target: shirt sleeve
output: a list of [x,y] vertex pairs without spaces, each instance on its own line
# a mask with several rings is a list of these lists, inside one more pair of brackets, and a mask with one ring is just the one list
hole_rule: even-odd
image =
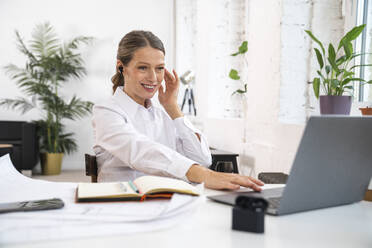
[[[176,130],[178,136],[177,139],[177,151],[189,158],[195,161],[199,164],[204,166],[208,166],[212,164],[211,154],[208,143],[203,134],[199,130],[195,128],[189,120],[185,117],[180,117],[173,120]],[[200,140],[197,138],[196,133],[200,136]]]
[[185,176],[190,167],[197,162],[188,158],[166,146],[151,140],[146,136],[136,131],[130,122],[127,121],[125,117],[115,110],[101,106],[95,106],[93,109],[93,124],[95,131],[96,144],[104,149],[122,161],[131,168],[148,174],[157,175],[170,175],[185,180]]

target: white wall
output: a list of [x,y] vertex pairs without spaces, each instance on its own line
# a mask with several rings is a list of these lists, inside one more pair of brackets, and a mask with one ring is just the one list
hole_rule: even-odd
[[[79,35],[94,36],[95,40],[94,44],[86,48],[82,49],[88,75],[79,82],[74,81],[68,82],[62,92],[67,97],[76,94],[83,99],[95,102],[101,98],[108,97],[111,93],[111,76],[115,73],[116,52],[118,44],[123,35],[132,30],[137,29],[150,30],[162,40],[165,46],[167,67],[173,69],[173,0],[154,1],[148,0],[125,1],[121,0],[91,1],[83,1],[69,0],[61,1],[51,0],[47,1],[43,0],[0,0],[0,98],[12,98],[21,95],[20,91],[5,73],[2,67],[10,63],[23,66],[25,58],[17,51],[15,43],[15,32],[16,28],[27,41],[31,36],[31,32],[36,24],[48,21],[54,26],[57,33],[62,39],[69,39]],[[64,158],[63,169],[78,169],[84,167],[84,161],[83,154],[87,152],[91,153],[93,144],[93,133],[91,123],[91,116],[81,120],[67,123],[67,130],[76,133],[75,137],[79,147],[79,151]],[[39,114],[36,110],[24,115],[20,115],[20,113],[0,108],[0,120],[29,120],[39,119]]]

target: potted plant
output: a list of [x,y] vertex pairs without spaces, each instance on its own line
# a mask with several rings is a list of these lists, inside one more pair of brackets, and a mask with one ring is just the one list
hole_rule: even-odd
[[362,115],[372,115],[372,108],[368,106],[367,107],[361,108],[358,109],[361,111]]
[[64,153],[68,154],[77,150],[77,145],[71,132],[65,132],[63,121],[67,119],[74,120],[81,118],[91,112],[92,103],[88,101],[84,101],[74,95],[69,101],[66,101],[59,92],[60,87],[70,79],[73,78],[79,79],[86,74],[81,55],[78,51],[81,44],[88,44],[92,38],[81,36],[75,38],[68,42],[63,43],[55,34],[52,26],[48,23],[36,25],[28,47],[25,43],[17,30],[16,35],[18,50],[27,57],[25,67],[19,67],[13,64],[9,64],[5,68],[9,74],[26,96],[14,99],[1,99],[0,105],[5,106],[11,109],[18,110],[23,114],[33,109],[37,109],[41,112],[42,118],[35,121],[38,128],[37,132],[39,140],[41,155],[41,163],[43,174],[60,174],[62,159]]
[[[372,66],[370,65],[355,65],[355,58],[363,54],[354,52],[353,43],[352,43],[362,32],[366,25],[363,24],[352,29],[344,36],[340,40],[336,49],[332,43],[329,44],[327,54],[323,45],[309,30],[305,30],[312,40],[317,43],[320,49],[314,48],[319,66],[317,73],[319,75],[312,80],[314,93],[317,99],[320,99],[320,110],[321,114],[340,114],[349,115],[352,102],[353,83],[356,81],[372,84],[372,80],[367,82],[361,78],[355,77],[354,68],[362,66]],[[325,95],[320,95],[320,87]],[[343,53],[340,52],[342,47]],[[350,95],[345,95],[346,92]]]

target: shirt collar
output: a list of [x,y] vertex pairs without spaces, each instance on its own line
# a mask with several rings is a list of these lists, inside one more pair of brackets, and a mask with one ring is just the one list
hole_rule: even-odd
[[150,99],[146,99],[145,105],[148,107],[146,108],[136,102],[129,96],[124,92],[123,87],[124,86],[119,86],[115,91],[114,95],[113,96],[116,101],[120,107],[121,108],[133,119],[140,108],[143,108],[149,111],[153,111],[153,105]]

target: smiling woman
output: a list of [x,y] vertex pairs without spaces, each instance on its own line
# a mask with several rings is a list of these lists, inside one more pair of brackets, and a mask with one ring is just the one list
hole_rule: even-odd
[[[114,95],[109,99],[94,106],[93,111],[93,126],[95,134],[95,143],[94,150],[96,154],[98,167],[98,181],[129,181],[146,174],[174,177],[198,183],[204,182],[206,187],[217,189],[236,189],[242,186],[250,187],[256,190],[260,190],[259,185],[264,185],[260,181],[253,178],[236,174],[215,172],[205,167],[211,164],[211,155],[207,141],[202,133],[198,130],[184,117],[177,103],[177,98],[180,81],[175,71],[169,72],[165,67],[164,59],[165,51],[161,40],[149,31],[132,31],[123,37],[119,44],[116,67],[116,73],[112,78]],[[150,100],[158,91],[158,96],[161,107],[154,106]],[[164,79],[165,87],[161,85]]]

